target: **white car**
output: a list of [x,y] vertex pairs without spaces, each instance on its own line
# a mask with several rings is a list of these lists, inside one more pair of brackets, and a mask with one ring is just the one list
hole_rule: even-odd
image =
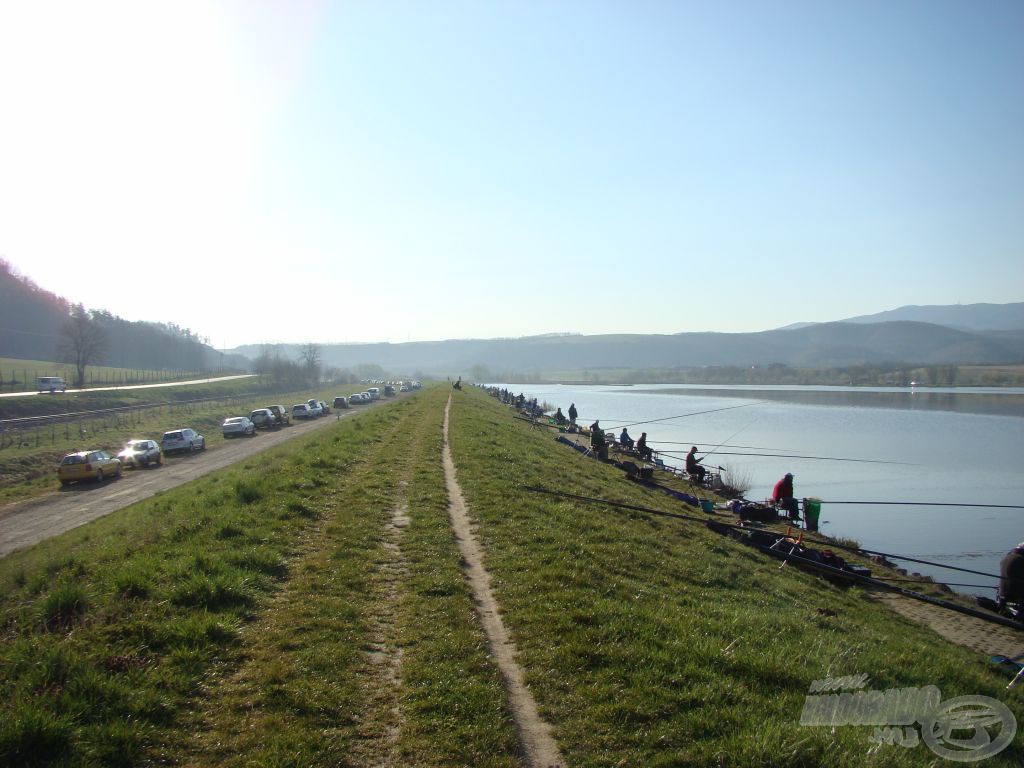
[[372,400],[379,400],[381,393],[380,389],[376,387],[372,387],[367,390],[367,392]]
[[293,419],[309,419],[314,418],[314,415],[310,409],[309,405],[305,403],[292,405],[292,412],[291,414]]
[[205,449],[205,438],[190,428],[185,428],[176,430],[165,432],[161,440],[161,447],[164,453],[182,450],[194,451]]
[[324,415],[322,406],[319,401],[314,399],[311,399],[306,402],[311,414],[311,417],[315,418]]
[[255,434],[256,430],[255,424],[247,417],[241,416],[239,417],[230,417],[225,419],[222,425],[222,432],[225,438],[239,435],[243,435],[247,436]]

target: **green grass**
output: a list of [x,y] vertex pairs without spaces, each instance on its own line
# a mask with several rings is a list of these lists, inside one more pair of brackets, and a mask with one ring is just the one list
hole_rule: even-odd
[[[905,622],[856,589],[843,589],[774,561],[700,526],[596,505],[558,501],[524,492],[522,485],[533,484],[672,511],[667,497],[628,484],[620,471],[585,458],[555,443],[551,436],[508,418],[507,410],[477,390],[459,394],[452,409],[452,445],[463,491],[478,522],[495,591],[519,647],[529,683],[572,765],[928,765],[936,758],[930,750],[893,747],[870,753],[871,727],[801,728],[797,722],[812,679],[867,672],[872,689],[936,684],[946,698],[967,693],[994,696],[1021,713],[1021,693],[1005,693],[1006,676],[993,671],[985,658],[949,644],[930,631]],[[990,762],[1017,766],[1024,752],[1013,745]]]
[[[520,764],[498,674],[488,656],[447,518],[441,451],[441,419],[448,388],[436,387],[334,425],[0,560],[0,765],[294,765],[511,766]],[[452,411],[452,448],[506,624],[514,636],[529,685],[571,766],[783,765],[788,766],[932,765],[928,748],[872,747],[870,727],[801,728],[800,711],[812,679],[867,672],[871,689],[937,684],[946,698],[962,694],[993,695],[1021,714],[1021,694],[979,657],[895,616],[858,590],[838,588],[698,527],[674,520],[528,494],[521,486],[530,483],[667,510],[679,509],[671,500],[628,483],[620,472],[562,447],[478,391],[457,392]],[[398,686],[389,681],[376,657],[383,642],[385,662],[401,650]],[[984,764],[1019,765],[1024,754],[1016,745]],[[395,508],[405,510],[410,523],[397,535],[387,527]]]
[[[400,711],[401,737],[390,747],[405,765],[513,765],[514,733],[504,713],[500,680],[488,661],[447,523],[439,456],[441,402],[435,390],[345,420],[227,471],[222,471],[0,560],[0,723],[0,764],[108,765],[113,763],[346,764],[369,745],[386,743],[385,725]],[[383,690],[367,655],[374,615],[391,612],[397,641],[403,647],[402,690]],[[407,574],[393,596],[384,589],[381,566],[388,558],[382,526],[396,503],[407,503],[412,521],[401,542],[408,547]]]

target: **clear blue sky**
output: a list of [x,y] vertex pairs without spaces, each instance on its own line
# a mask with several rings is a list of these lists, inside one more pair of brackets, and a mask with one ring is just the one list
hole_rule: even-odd
[[191,327],[219,346],[270,341],[394,341],[577,332],[747,331],[865,314],[903,305],[1022,301],[1024,293],[1024,2],[1006,2],[324,2],[25,3],[0,1],[0,254],[45,288],[131,319],[171,321]]

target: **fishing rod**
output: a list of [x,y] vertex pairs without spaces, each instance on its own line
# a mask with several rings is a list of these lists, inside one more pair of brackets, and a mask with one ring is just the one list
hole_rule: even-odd
[[878,505],[913,506],[931,506],[954,507],[988,508],[1003,509],[1024,509],[1024,505],[991,504],[971,503],[933,502],[886,501],[822,501],[822,503],[835,504]]
[[[1018,622],[999,615],[970,608],[945,600],[927,595],[873,578],[840,569],[791,553],[787,554],[779,552],[767,546],[751,542],[752,546],[768,554],[803,564],[805,567],[851,581],[895,592],[907,597],[959,612],[977,618],[1021,630],[1024,626]],[[749,532],[747,528],[694,517],[599,498],[582,496],[535,486],[522,486],[528,491],[648,513],[661,516],[702,523],[706,525],[712,522],[718,527]],[[780,539],[786,538],[784,534],[777,534]]]
[[[850,546],[819,538],[814,538],[808,533],[807,539],[831,548],[840,549],[852,552],[880,556],[897,560],[902,560],[985,577],[998,579],[1002,577],[997,575],[970,569],[915,558],[898,554]],[[705,522],[708,519],[656,510],[640,506],[626,504],[598,498],[581,496],[539,488],[525,486],[526,490],[571,498],[579,500],[598,503],[686,520]],[[743,527],[721,523],[740,530],[749,530]]]
[[[706,452],[700,459],[696,459],[698,464],[724,446],[755,422],[757,418],[755,415],[755,418],[735,432],[727,439],[713,448],[710,452]],[[733,448],[737,446],[729,446]]]
[[[839,457],[812,456],[804,455],[778,454],[766,454],[739,452],[719,452],[719,456],[744,456],[778,458],[787,458],[811,460],[824,460],[859,463],[871,463],[910,466],[918,466],[911,463],[894,461],[858,459]],[[662,451],[660,452],[670,456],[674,453]]]
[[911,583],[920,583],[940,585],[945,586],[968,587],[980,589],[998,589],[998,585],[984,585],[946,582],[941,582],[930,579],[922,579],[900,578],[884,576],[880,576],[877,578],[893,581]]
[[[674,441],[648,440],[648,445],[690,445],[711,442],[706,440]],[[729,447],[734,448],[757,450],[781,451],[789,449],[759,447],[755,446],[729,445]],[[730,442],[727,439],[726,443]]]
[[689,413],[680,415],[630,423],[607,428],[610,431],[646,424],[655,423],[692,416],[718,412],[747,407],[760,404],[764,401],[756,401],[756,402],[696,412]]

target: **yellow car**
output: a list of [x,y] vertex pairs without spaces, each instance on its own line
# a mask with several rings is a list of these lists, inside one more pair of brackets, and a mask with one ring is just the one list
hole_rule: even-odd
[[107,477],[120,477],[122,473],[122,466],[120,461],[105,451],[96,450],[79,452],[65,456],[58,467],[57,473],[62,485],[66,485],[71,482],[89,479],[101,482]]

